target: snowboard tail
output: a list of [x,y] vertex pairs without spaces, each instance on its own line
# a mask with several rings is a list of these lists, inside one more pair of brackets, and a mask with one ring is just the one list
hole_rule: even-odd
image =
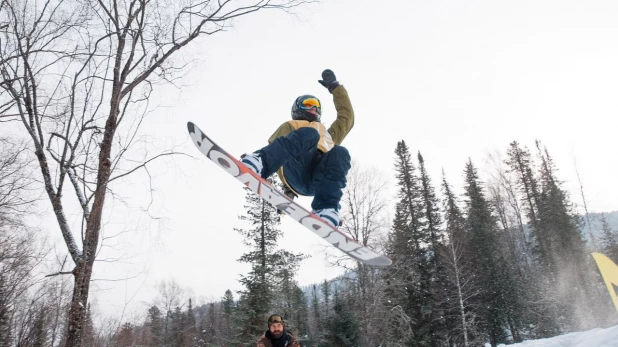
[[192,140],[200,152],[228,173],[234,177],[273,206],[289,216],[349,256],[358,261],[371,266],[382,267],[391,265],[391,260],[360,244],[319,217],[292,200],[276,189],[266,180],[259,176],[208,138],[195,124],[188,122],[187,127]]

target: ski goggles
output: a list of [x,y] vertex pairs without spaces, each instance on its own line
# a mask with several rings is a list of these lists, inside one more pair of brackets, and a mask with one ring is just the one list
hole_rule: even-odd
[[321,115],[321,105],[320,100],[314,97],[309,97],[311,98],[307,98],[300,100],[299,99],[299,103],[298,107],[301,109],[306,110],[311,110],[312,108],[316,108],[317,112]]

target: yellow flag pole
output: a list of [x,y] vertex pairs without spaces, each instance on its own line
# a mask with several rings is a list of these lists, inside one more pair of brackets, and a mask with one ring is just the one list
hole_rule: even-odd
[[604,280],[610,295],[615,306],[618,312],[618,295],[614,289],[614,285],[618,287],[618,266],[613,261],[603,254],[594,252],[592,255],[596,262],[599,268],[601,274]]

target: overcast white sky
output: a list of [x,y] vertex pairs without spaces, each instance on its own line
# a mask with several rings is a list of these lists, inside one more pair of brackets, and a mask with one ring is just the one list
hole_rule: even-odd
[[[183,151],[196,156],[197,160],[181,159],[153,168],[155,193],[149,216],[139,211],[149,202],[148,184],[142,175],[118,184],[113,188],[124,196],[128,208],[118,199],[108,215],[105,234],[129,231],[106,243],[116,247],[103,249],[102,257],[126,254],[123,263],[97,263],[94,278],[138,277],[125,282],[95,282],[93,293],[99,310],[115,315],[128,301],[132,308],[144,313],[142,303],[152,300],[156,281],[171,279],[194,290],[194,297],[220,298],[226,289],[239,290],[238,277],[249,268],[235,261],[244,251],[239,234],[232,229],[243,226],[237,217],[243,213],[244,192],[239,183],[201,155],[189,140],[185,122],[193,121],[231,154],[238,155],[260,148],[280,123],[288,120],[292,102],[300,94],[314,94],[324,102],[323,119],[327,125],[336,118],[330,95],[317,81],[324,68],[331,68],[348,90],[356,113],[356,125],[344,143],[355,161],[380,169],[391,182],[395,143],[403,138],[414,153],[421,150],[435,184],[439,181],[442,168],[453,186],[461,188],[463,167],[468,158],[482,168],[488,153],[497,150],[504,154],[510,141],[516,140],[532,148],[537,138],[547,146],[560,170],[558,174],[577,203],[581,201],[573,165],[575,158],[586,190],[590,210],[597,212],[618,210],[617,155],[618,35],[618,2],[610,0],[460,1],[446,0],[412,1],[327,0],[298,10],[298,18],[279,11],[263,11],[239,20],[231,30],[205,39],[185,53],[200,60],[183,81],[181,89],[159,88],[152,105],[160,105],[151,115],[144,128],[153,139],[153,146],[180,144]],[[284,218],[281,228],[286,233],[281,245],[291,250],[314,255],[300,267],[297,277],[302,286],[336,276],[340,270],[327,267],[319,250],[320,239],[289,218]],[[309,199],[299,200],[309,207]]]

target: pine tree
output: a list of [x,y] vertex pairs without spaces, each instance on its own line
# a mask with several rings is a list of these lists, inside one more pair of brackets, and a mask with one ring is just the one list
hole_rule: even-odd
[[447,332],[446,321],[445,317],[448,303],[448,296],[446,290],[448,281],[446,277],[445,267],[439,254],[439,250],[444,247],[444,233],[441,229],[442,221],[440,210],[439,202],[429,176],[426,169],[424,159],[419,151],[418,155],[419,169],[420,193],[422,198],[423,214],[423,218],[426,222],[422,228],[421,234],[428,235],[429,241],[427,248],[428,283],[426,285],[429,292],[426,298],[426,304],[428,313],[429,327],[429,334],[431,341],[429,345],[433,346],[437,346],[445,344]]
[[164,324],[160,309],[155,305],[148,308],[147,322],[146,324],[148,329],[150,338],[149,345],[156,346],[166,343],[165,338]]
[[183,331],[185,324],[185,316],[181,310],[178,306],[173,310],[168,313],[170,330],[169,328],[169,335],[170,347],[183,347],[184,343],[183,338]]
[[[612,325],[616,324],[616,311],[611,308],[615,305],[611,301],[611,297],[607,295],[607,290],[605,282],[597,268],[590,270],[589,276],[591,283],[591,287],[589,294],[591,298],[594,298],[593,305],[594,314],[598,316],[596,321],[603,326]],[[618,232],[612,229],[607,220],[603,212],[601,218],[600,252],[616,263],[618,264]]]
[[537,260],[544,266],[550,266],[551,259],[548,253],[546,242],[543,232],[540,228],[538,212],[540,201],[540,197],[539,184],[533,173],[534,171],[531,155],[528,149],[522,148],[517,141],[511,142],[507,151],[508,158],[505,162],[510,169],[509,172],[515,176],[515,180],[520,193],[522,194],[522,200],[525,212],[528,219],[528,225],[535,242],[533,249]]
[[467,238],[465,218],[458,205],[457,199],[446,179],[443,171],[442,188],[444,199],[443,204],[445,224],[445,229],[448,236],[447,244],[441,248],[439,253],[445,267],[448,282],[446,286],[449,299],[447,308],[448,314],[447,325],[449,330],[448,337],[455,345],[470,346],[472,332],[477,330],[473,322],[472,316],[475,306],[473,298],[480,291],[471,280],[473,276],[470,260],[469,242]]
[[[443,243],[443,233],[440,228],[442,221],[438,199],[436,195],[429,176],[425,167],[425,162],[419,151],[418,156],[420,178],[419,176],[420,186],[420,191],[422,198],[422,204],[424,211],[423,215],[426,222],[424,228],[424,233],[429,235],[430,242],[432,251],[436,249]],[[431,257],[435,263],[435,253],[431,255]]]
[[[240,315],[242,322],[241,338],[248,344],[253,343],[254,339],[263,331],[265,322],[273,303],[273,299],[277,289],[281,284],[283,271],[287,269],[293,273],[304,256],[300,254],[294,254],[277,248],[277,242],[281,235],[278,225],[280,224],[280,216],[275,208],[256,195],[247,188],[246,199],[247,214],[239,218],[244,221],[249,223],[251,229],[235,229],[245,237],[244,244],[250,247],[249,252],[243,254],[239,260],[251,264],[251,269],[248,275],[241,275],[241,282],[245,288],[241,293],[239,317]],[[270,183],[276,186],[275,177],[269,179]]]
[[[415,242],[420,242],[420,236],[419,235],[421,228],[422,205],[418,180],[415,173],[416,169],[412,163],[411,156],[409,149],[402,139],[397,145],[395,152],[397,157],[395,165],[396,175],[398,182],[399,191],[398,195],[401,204],[405,209],[407,213],[407,219],[412,237]],[[415,245],[417,249],[420,246]]]
[[501,167],[497,167],[498,179],[491,177],[487,187],[487,198],[496,220],[497,230],[496,242],[498,248],[497,252],[501,258],[502,267],[498,268],[498,271],[505,273],[503,277],[511,279],[510,285],[505,285],[504,290],[506,294],[504,298],[505,308],[505,318],[513,340],[517,342],[523,341],[520,331],[526,320],[524,302],[519,301],[527,295],[523,284],[529,282],[525,250],[525,239],[520,239],[522,230],[515,220],[517,216],[512,213],[519,213],[516,199],[512,199],[511,194],[515,193],[509,180]]
[[[549,254],[552,258],[552,263],[560,267],[571,262],[571,260],[578,262],[583,260],[585,251],[585,244],[581,232],[579,217],[573,211],[566,192],[560,188],[560,183],[555,176],[555,167],[552,159],[547,152],[547,150],[540,147],[540,143],[537,140],[537,146],[541,162],[540,175],[541,190],[539,208],[539,223],[545,237]],[[553,270],[558,272],[558,267]]]
[[329,282],[325,279],[324,280],[321,287],[323,299],[324,300],[323,313],[325,317],[328,317],[330,313],[330,296],[331,298]]
[[[431,266],[427,245],[431,244],[431,237],[428,231],[422,192],[415,168],[412,162],[410,152],[404,141],[399,141],[395,150],[396,158],[395,166],[398,190],[398,200],[395,207],[395,216],[387,247],[387,251],[393,261],[392,265],[384,271],[384,278],[386,282],[385,295],[387,312],[397,313],[391,319],[401,320],[402,314],[396,307],[401,307],[405,316],[413,318],[414,342],[401,342],[405,344],[414,343],[420,346],[426,346],[431,345],[431,311],[430,307],[431,297]],[[394,336],[394,340],[403,340],[404,336]]]
[[498,251],[500,247],[497,238],[497,225],[490,206],[487,200],[476,169],[470,160],[466,165],[465,174],[466,218],[466,224],[469,240],[471,260],[475,270],[475,275],[477,284],[481,290],[478,296],[477,312],[482,320],[482,327],[488,336],[490,342],[493,346],[506,341],[505,330],[507,302],[505,300],[507,294],[506,288],[513,283],[507,272],[501,270],[505,265]]
[[230,290],[226,290],[223,298],[221,303],[220,328],[220,332],[224,340],[228,342],[229,344],[234,346],[239,345],[237,338],[237,321],[234,317],[236,316],[236,307],[233,295]]
[[[204,306],[200,313],[199,339],[200,346],[210,347],[220,345],[223,341],[218,331],[217,312],[216,305],[215,303],[211,303]],[[224,341],[231,343],[232,336],[222,335],[225,337]],[[219,317],[223,319],[224,315],[222,313]]]
[[410,312],[407,296],[409,283],[414,281],[415,269],[414,265],[410,258],[413,253],[409,238],[407,218],[407,214],[404,207],[398,203],[395,208],[396,208],[393,226],[388,236],[387,253],[394,263],[383,272],[383,279],[385,283],[384,294],[384,303],[386,314],[385,320],[388,327],[393,327],[391,334],[387,334],[384,339],[386,345],[390,345],[391,342],[396,343],[401,343],[402,347],[413,343],[412,338],[414,334],[408,333],[412,331]]
[[533,338],[542,338],[556,335],[560,330],[559,318],[565,317],[564,308],[560,308],[561,304],[555,297],[554,292],[556,285],[556,265],[551,251],[552,237],[543,226],[542,217],[543,201],[539,179],[534,174],[535,167],[529,150],[521,147],[519,143],[515,141],[510,144],[507,153],[509,158],[505,161],[509,168],[509,173],[515,176],[515,180],[521,196],[522,205],[526,215],[529,234],[525,244],[525,250],[534,258],[533,266],[529,267],[526,276],[527,287],[522,289],[528,298],[527,302],[523,304],[525,310],[534,313],[521,319],[534,327],[528,337]]
[[279,220],[276,210],[259,197],[248,191],[246,196],[248,209],[247,216],[241,216],[240,219],[249,222],[252,228],[247,230],[237,229],[245,238],[244,244],[253,249],[241,256],[240,261],[251,264],[252,268],[248,275],[241,275],[241,282],[246,289],[241,292],[241,308],[244,318],[242,337],[248,341],[254,339],[263,329],[265,318],[270,309],[273,296],[273,287],[272,282],[276,268],[273,262],[276,244],[276,240],[280,237],[281,233],[277,228]]
[[311,326],[311,340],[314,341],[319,346],[321,339],[323,335],[323,320],[324,316],[320,313],[320,301],[319,301],[317,285],[313,284],[312,288],[311,303],[311,311],[312,315]]
[[[293,275],[289,270],[290,269],[285,268],[280,272],[280,276],[281,280],[280,285],[276,288],[274,297],[275,297],[274,303],[275,311],[282,315],[285,321],[293,321],[294,310],[293,305],[293,300],[294,290],[297,284],[294,280]],[[293,330],[293,326],[289,326],[290,329]]]
[[324,347],[354,347],[359,345],[361,339],[360,328],[357,319],[345,299],[336,290],[333,299],[333,309],[327,321],[328,322],[326,332]]
[[116,334],[114,338],[114,342],[115,346],[132,346],[133,344],[133,325],[129,323],[125,323],[122,327],[120,331]]
[[182,340],[184,346],[195,346],[197,342],[198,338],[197,325],[192,303],[192,299],[189,299],[188,306],[186,313],[184,313],[183,321],[182,334]]
[[308,323],[308,312],[307,301],[303,292],[298,286],[293,274],[296,272],[297,268],[288,269],[287,267],[280,273],[281,283],[275,291],[275,300],[273,300],[273,311],[281,314],[286,322],[286,329],[295,336],[307,335]]
[[563,190],[556,176],[556,169],[552,159],[547,150],[537,140],[536,145],[540,162],[540,175],[541,195],[539,207],[539,226],[546,238],[546,244],[554,266],[551,274],[554,280],[556,295],[562,307],[566,310],[565,314],[567,327],[571,329],[580,329],[591,328],[601,323],[596,321],[600,317],[599,312],[595,312],[595,306],[602,311],[603,305],[590,296],[594,291],[594,282],[591,276],[595,273],[592,261],[588,256],[585,241],[582,234],[581,219],[574,211],[567,192]]
[[601,214],[601,219],[602,232],[601,241],[601,249],[603,254],[612,260],[616,263],[618,263],[618,231],[613,230],[607,221],[605,214]]
[[292,304],[294,314],[292,322],[295,329],[296,335],[299,338],[304,337],[308,335],[309,325],[309,317],[308,304],[307,299],[304,292],[300,287],[296,286],[293,291]]

